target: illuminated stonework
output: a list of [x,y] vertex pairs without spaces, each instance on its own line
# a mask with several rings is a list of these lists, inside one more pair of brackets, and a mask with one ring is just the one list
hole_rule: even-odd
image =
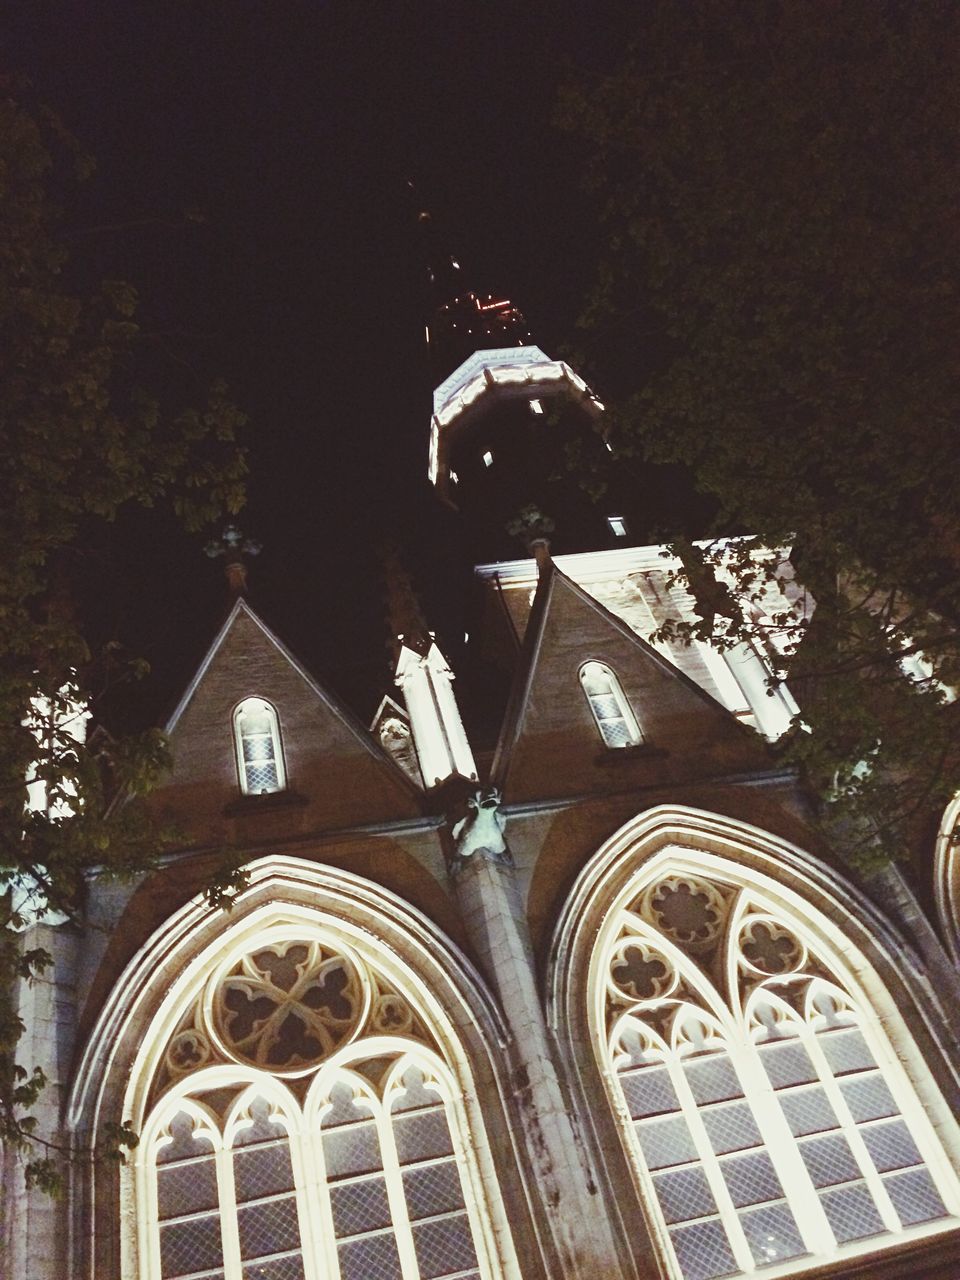
[[947,1225],[960,1206],[956,1179],[873,1012],[802,918],[794,918],[760,889],[678,867],[658,874],[615,913],[604,929],[603,1053],[612,1104],[621,1121],[622,1138],[671,1275],[681,1280],[704,1280],[768,1269],[776,1276]]

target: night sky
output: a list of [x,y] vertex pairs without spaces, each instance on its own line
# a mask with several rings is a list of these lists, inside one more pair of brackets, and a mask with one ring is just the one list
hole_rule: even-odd
[[[431,386],[423,339],[426,302],[418,240],[404,180],[411,175],[448,235],[471,286],[509,295],[523,309],[538,344],[554,356],[571,340],[601,235],[592,198],[581,189],[582,156],[551,124],[558,84],[573,67],[590,74],[613,64],[630,31],[631,3],[516,4],[452,0],[175,3],[143,4],[135,0],[26,1],[0,19],[7,68],[25,73],[97,160],[97,173],[66,212],[78,271],[130,279],[142,292],[141,322],[151,336],[157,377],[178,383],[199,401],[209,380],[221,374],[249,418],[249,504],[239,523],[265,547],[251,569],[251,602],[309,666],[367,716],[389,683],[382,592],[373,547],[393,527],[414,547],[412,568],[433,625],[455,627],[451,585],[461,573],[455,541],[430,499],[425,473]],[[111,584],[90,607],[102,634],[115,633],[153,663],[154,677],[141,696],[141,714],[164,715],[208,644],[228,603],[221,566],[167,520],[135,514],[98,555],[93,578]]]

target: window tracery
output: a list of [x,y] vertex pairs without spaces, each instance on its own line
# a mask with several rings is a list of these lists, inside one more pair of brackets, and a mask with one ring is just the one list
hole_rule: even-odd
[[609,667],[597,661],[589,661],[580,668],[580,681],[596,725],[606,747],[614,749],[636,746],[643,740],[635,717],[624,695],[618,679]]
[[758,890],[680,870],[662,872],[619,911],[605,932],[602,1003],[608,1083],[627,1153],[672,1275],[685,1280],[709,1280],[770,1268],[773,1275],[793,1274],[819,1262],[941,1226],[957,1211],[957,1184],[930,1126],[873,1015],[810,930]]
[[266,937],[227,952],[171,1032],[151,1088],[136,1172],[143,1230],[140,1275],[149,1280],[481,1280],[500,1275],[482,1244],[489,1234],[484,1198],[465,1137],[458,1089],[437,1041],[402,991],[343,940],[313,935],[294,924],[276,926]]
[[234,713],[234,729],[238,772],[242,793],[250,795],[267,794],[283,790],[286,784],[278,717],[272,705],[263,699],[249,696],[237,706]]

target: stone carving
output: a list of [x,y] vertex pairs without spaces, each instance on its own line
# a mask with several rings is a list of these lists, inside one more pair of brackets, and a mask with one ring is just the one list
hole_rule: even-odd
[[478,856],[496,862],[509,865],[510,859],[503,833],[507,821],[500,809],[501,796],[495,788],[483,791],[478,790],[468,801],[468,814],[453,826],[452,833],[456,846],[455,854],[451,866],[451,873],[455,874],[462,870],[466,864]]

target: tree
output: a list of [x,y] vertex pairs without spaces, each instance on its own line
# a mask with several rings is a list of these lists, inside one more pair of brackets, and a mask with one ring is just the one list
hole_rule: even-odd
[[[704,551],[676,542],[702,616],[690,629],[722,646],[745,636],[783,651],[773,675],[802,693],[802,717],[784,748],[822,798],[822,818],[852,859],[899,851],[916,813],[941,803],[957,785],[958,724],[949,689],[960,681],[960,489],[954,482],[960,414],[960,238],[956,220],[960,110],[960,10],[949,4],[810,0],[653,0],[639,8],[635,43],[616,71],[565,92],[559,121],[584,142],[586,174],[602,212],[604,238],[594,290],[581,319],[585,363],[596,385],[616,393],[609,438],[621,467],[633,457],[688,466],[697,489],[716,502],[715,524],[704,535],[748,533],[740,543],[713,541]],[[812,621],[763,611],[764,584],[780,575],[781,547],[790,547],[799,576],[818,603]],[[727,587],[736,606],[717,611],[717,587]]]
[[54,193],[85,173],[87,162],[52,113],[26,107],[22,85],[0,85],[0,486],[0,868],[0,1141],[23,1152],[29,1179],[54,1184],[57,1160],[35,1145],[35,1121],[28,1112],[43,1086],[43,1074],[17,1061],[17,984],[42,972],[50,957],[40,949],[24,950],[21,931],[30,920],[48,911],[69,919],[81,912],[86,875],[135,875],[153,864],[165,838],[148,824],[135,803],[167,764],[166,744],[156,732],[118,742],[100,734],[87,743],[79,731],[105,673],[119,668],[116,647],[92,654],[69,586],[92,529],[128,505],[170,503],[190,530],[242,505],[244,456],[235,439],[244,420],[221,385],[213,385],[202,409],[185,406],[145,391],[138,378],[141,347],[135,291],[123,282],[107,281],[87,296],[73,285]]

